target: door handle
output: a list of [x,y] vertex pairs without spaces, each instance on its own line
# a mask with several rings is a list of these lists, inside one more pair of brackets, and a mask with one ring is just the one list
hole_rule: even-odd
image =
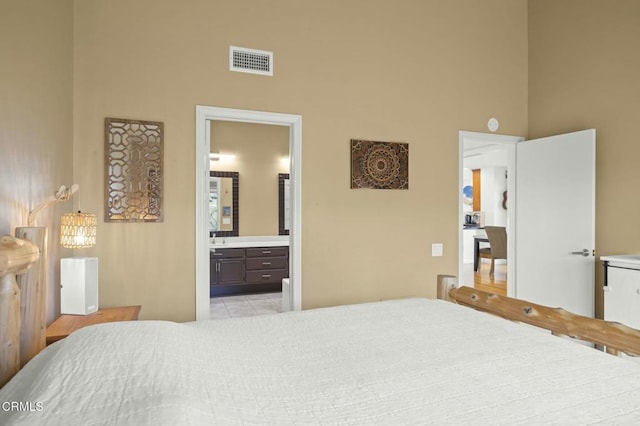
[[570,253],[573,255],[581,255],[585,257],[587,257],[591,254],[590,253],[588,249],[584,249],[581,251],[574,251]]

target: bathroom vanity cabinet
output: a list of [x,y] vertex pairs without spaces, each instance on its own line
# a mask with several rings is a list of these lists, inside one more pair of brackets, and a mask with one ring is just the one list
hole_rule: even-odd
[[229,249],[210,251],[210,285],[233,285],[242,284],[244,280],[244,267],[245,249],[240,249]]
[[217,249],[210,251],[210,297],[217,296],[270,291],[281,291],[282,279],[289,277],[289,247],[285,246],[261,247]]

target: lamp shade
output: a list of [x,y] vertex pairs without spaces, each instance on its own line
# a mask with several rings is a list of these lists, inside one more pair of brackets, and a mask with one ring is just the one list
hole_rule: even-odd
[[61,222],[60,237],[62,246],[68,248],[81,248],[95,246],[96,238],[96,231],[97,219],[96,215],[78,211],[77,213],[65,213],[61,218]]

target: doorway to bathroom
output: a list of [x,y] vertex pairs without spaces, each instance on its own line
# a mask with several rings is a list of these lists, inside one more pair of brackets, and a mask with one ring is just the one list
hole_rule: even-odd
[[[210,315],[209,283],[210,269],[210,222],[209,218],[210,208],[209,199],[210,193],[211,127],[224,122],[246,123],[285,127],[288,129],[289,149],[288,167],[289,171],[288,198],[290,205],[290,228],[288,236],[280,236],[288,239],[289,247],[288,259],[289,273],[289,284],[283,294],[283,300],[287,299],[288,309],[301,310],[301,185],[301,116],[297,115],[204,106],[196,106],[196,274],[196,320],[208,319]],[[237,245],[245,242],[253,244],[249,241],[243,241],[243,237],[234,237],[220,241],[216,235],[216,244],[232,242]],[[217,152],[218,156],[224,156],[224,152]],[[278,184],[278,180],[274,178],[274,186]],[[248,259],[255,253],[247,253]],[[245,250],[238,245],[237,250]],[[246,248],[246,252],[251,250]]]
[[224,121],[211,121],[210,126],[210,154],[211,188],[209,197],[210,211],[209,215],[211,244],[209,277],[210,289],[210,319],[218,319],[265,315],[291,310],[285,281],[289,276],[288,260],[289,256],[289,225],[280,223],[287,215],[288,200],[283,175],[289,183],[289,127],[252,123]]

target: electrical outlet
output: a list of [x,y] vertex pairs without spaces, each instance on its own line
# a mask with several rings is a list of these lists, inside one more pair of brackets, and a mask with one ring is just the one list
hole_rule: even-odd
[[434,257],[439,256],[443,256],[443,244],[441,243],[433,243],[432,246],[432,256]]

